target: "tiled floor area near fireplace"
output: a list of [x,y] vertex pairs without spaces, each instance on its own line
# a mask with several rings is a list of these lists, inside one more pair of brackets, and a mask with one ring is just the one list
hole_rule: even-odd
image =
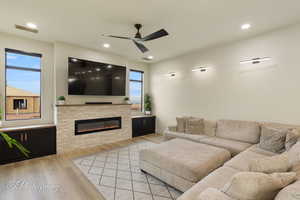
[[140,171],[139,166],[139,149],[145,148],[157,145],[157,144],[144,140],[146,141],[140,141],[121,148],[111,150],[83,157],[78,158],[74,160],[75,165],[79,168],[91,183],[93,183],[98,190],[104,196],[106,200],[174,200],[182,193],[167,185],[150,175],[147,175]]

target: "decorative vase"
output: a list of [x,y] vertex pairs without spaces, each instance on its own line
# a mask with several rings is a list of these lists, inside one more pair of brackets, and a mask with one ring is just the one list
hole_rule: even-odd
[[131,104],[131,101],[130,100],[126,100],[127,105],[128,104]]
[[147,115],[151,115],[151,111],[145,111],[146,116]]
[[57,103],[59,105],[64,105],[65,103],[65,101],[63,100],[58,100]]

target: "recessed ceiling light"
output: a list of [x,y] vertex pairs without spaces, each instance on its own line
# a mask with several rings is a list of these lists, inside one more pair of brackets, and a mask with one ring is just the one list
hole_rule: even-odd
[[29,28],[33,29],[37,29],[37,25],[33,23],[29,22],[25,24],[27,25],[26,26]]
[[150,55],[147,57],[149,60],[152,60],[154,57]]
[[113,67],[110,65],[108,65],[107,68],[110,69]]
[[110,44],[106,43],[102,45],[104,46],[102,47],[109,48],[110,46]]
[[243,24],[241,27],[242,30],[247,30],[251,28],[251,24]]

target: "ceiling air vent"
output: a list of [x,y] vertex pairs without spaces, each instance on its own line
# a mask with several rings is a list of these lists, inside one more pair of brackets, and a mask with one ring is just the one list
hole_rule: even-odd
[[30,32],[34,33],[38,33],[38,30],[36,29],[32,29],[25,26],[17,25],[16,23],[15,28],[17,29]]

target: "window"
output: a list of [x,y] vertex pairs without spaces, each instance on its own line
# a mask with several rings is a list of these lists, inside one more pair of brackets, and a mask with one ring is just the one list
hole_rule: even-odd
[[27,100],[25,99],[14,99],[13,102],[13,108],[14,110],[23,109],[27,109]]
[[140,71],[132,70],[130,70],[130,74],[129,76],[130,82],[129,86],[130,92],[129,91],[130,99],[130,100],[132,104],[132,110],[138,111],[142,111],[143,109],[143,82],[144,72]]
[[6,80],[5,113],[5,120],[15,120],[36,119],[41,118],[41,97],[40,93],[41,89],[41,55],[33,53],[27,53],[15,50],[9,49],[5,49],[6,69]]

